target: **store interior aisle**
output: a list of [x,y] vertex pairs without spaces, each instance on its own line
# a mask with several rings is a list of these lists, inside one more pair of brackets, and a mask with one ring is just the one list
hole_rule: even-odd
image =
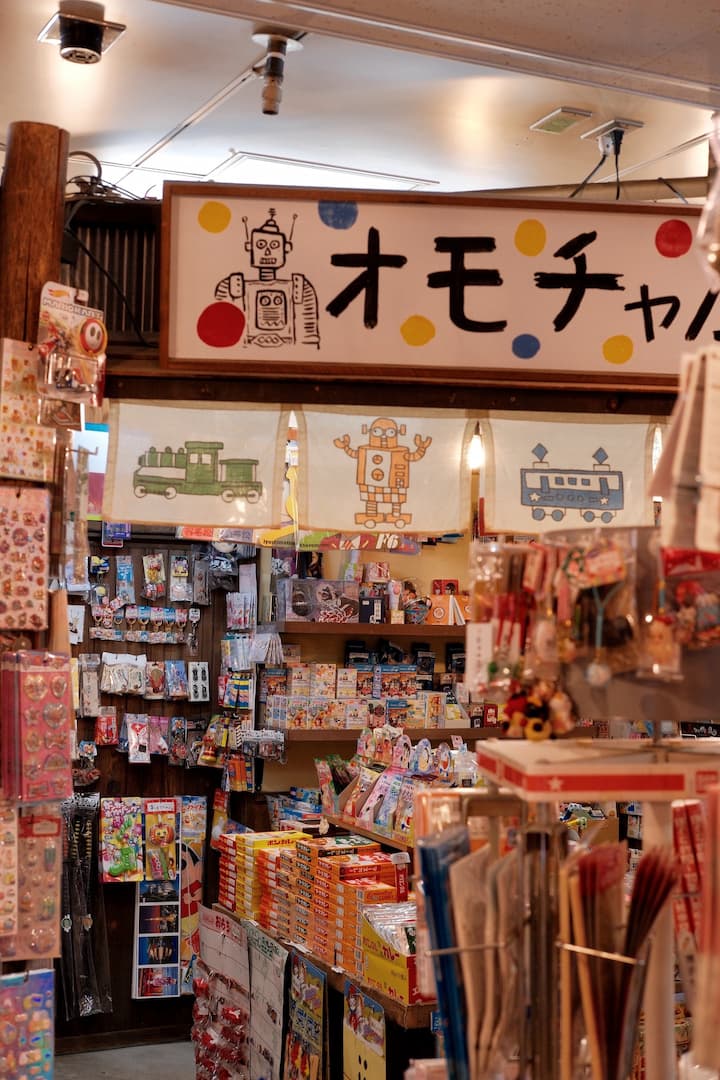
[[55,1080],[101,1080],[106,1077],[115,1080],[142,1080],[148,1076],[156,1080],[193,1080],[195,1075],[194,1052],[193,1043],[183,1042],[136,1046],[104,1051],[58,1056],[55,1062]]

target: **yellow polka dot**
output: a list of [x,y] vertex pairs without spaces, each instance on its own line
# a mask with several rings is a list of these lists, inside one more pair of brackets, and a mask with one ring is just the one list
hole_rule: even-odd
[[625,335],[616,335],[607,339],[603,344],[603,356],[608,363],[619,365],[628,362],[634,353],[634,345],[632,339]]
[[514,240],[516,248],[521,254],[528,256],[535,256],[541,253],[545,246],[547,237],[544,225],[536,219],[526,219],[519,224],[516,230]]
[[433,322],[421,315],[414,315],[407,318],[402,325],[400,329],[401,334],[406,343],[413,346],[421,346],[427,344],[435,335],[436,331]]
[[216,201],[211,200],[204,203],[198,213],[198,222],[201,227],[207,231],[213,233],[218,233],[224,231],[229,224],[232,216],[230,209],[226,204]]

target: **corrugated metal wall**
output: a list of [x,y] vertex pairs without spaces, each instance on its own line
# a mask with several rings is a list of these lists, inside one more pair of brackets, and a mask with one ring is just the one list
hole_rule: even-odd
[[93,201],[82,205],[72,216],[70,229],[78,242],[75,246],[70,238],[66,246],[66,255],[75,261],[63,263],[62,282],[88,291],[90,305],[104,310],[110,343],[117,345],[157,344],[159,329],[159,307],[160,203],[129,201],[125,203]]

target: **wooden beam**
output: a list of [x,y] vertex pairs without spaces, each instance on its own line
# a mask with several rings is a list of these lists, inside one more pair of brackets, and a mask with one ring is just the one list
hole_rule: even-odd
[[6,156],[0,204],[0,336],[31,342],[36,341],[41,288],[47,280],[58,280],[64,222],[64,197],[69,137],[67,132],[51,125],[31,122],[16,122],[9,126]]

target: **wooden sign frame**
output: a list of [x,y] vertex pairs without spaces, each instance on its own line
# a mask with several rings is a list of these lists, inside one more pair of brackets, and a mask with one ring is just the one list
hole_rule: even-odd
[[[162,202],[160,367],[181,375],[230,374],[241,377],[672,392],[677,388],[681,354],[712,340],[714,316],[720,329],[720,306],[715,314],[693,241],[700,208],[679,206],[209,184],[166,183]],[[302,342],[274,334],[282,320],[249,326],[269,280],[279,304],[302,304],[308,280],[300,270],[319,255],[314,230],[325,245],[329,234],[336,249],[309,283],[315,297],[315,338],[323,325],[330,340],[326,354],[313,336],[313,328]],[[369,326],[367,293],[358,279],[368,270],[373,242],[385,262],[377,276],[381,288],[392,281],[391,318],[379,294],[380,318]],[[424,264],[413,280],[424,288],[408,301],[397,288],[398,272],[420,258],[404,254],[398,235],[410,244],[425,229]],[[252,264],[255,242],[279,238],[288,267],[264,273]],[[201,319],[226,304],[221,314],[235,322],[235,328],[210,326],[208,337],[221,345],[199,341]],[[455,363],[453,349],[466,341],[488,358],[480,364],[464,355]],[[479,319],[490,315],[493,300],[504,291],[475,286],[506,286],[499,319]],[[441,297],[450,316],[443,316],[436,303],[432,318],[425,318],[423,307]],[[332,290],[315,288],[318,273],[333,273]],[[294,213],[305,231],[302,251],[297,236],[293,239]],[[448,224],[467,226],[469,214],[480,223],[455,235]],[[477,333],[476,326],[505,321],[505,328]],[[237,334],[237,320],[243,320],[242,338],[228,347],[228,334]],[[337,345],[341,317],[346,320],[342,348]],[[197,348],[175,346],[183,338],[192,342],[196,333]],[[530,333],[515,313],[527,311]],[[214,254],[227,241],[226,253],[214,263]],[[538,299],[546,303],[546,314],[538,313]],[[574,338],[564,345],[563,334],[572,330]],[[497,244],[491,231],[505,230]],[[360,225],[346,221],[355,211]],[[403,220],[413,227],[402,234]]]

